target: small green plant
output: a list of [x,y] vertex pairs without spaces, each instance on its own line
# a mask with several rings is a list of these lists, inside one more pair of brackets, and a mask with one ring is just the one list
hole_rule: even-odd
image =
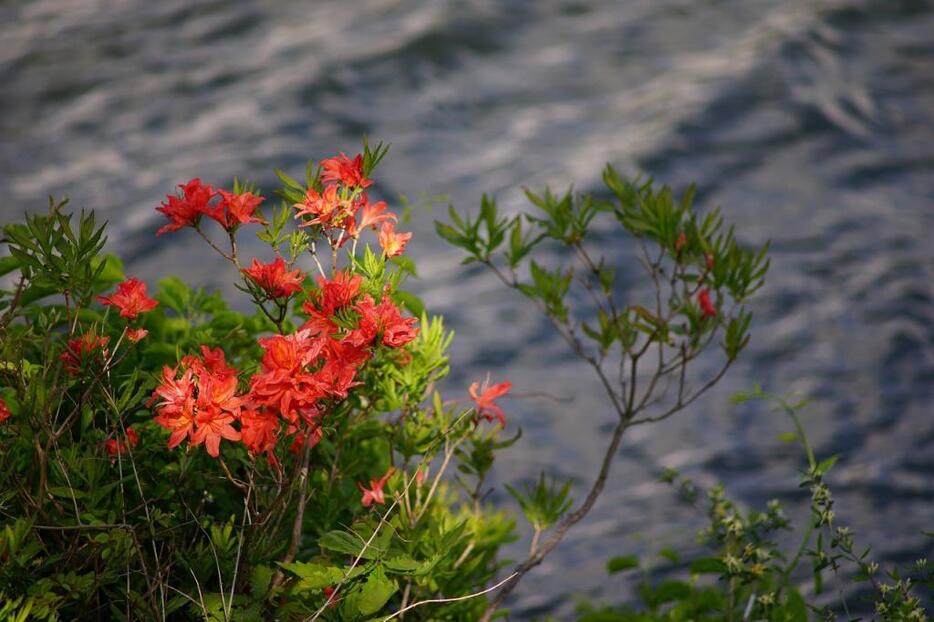
[[[801,487],[810,491],[810,516],[797,547],[787,550],[776,543],[776,536],[793,528],[777,500],[770,501],[765,510],[742,510],[738,504],[728,499],[721,484],[713,487],[704,494],[708,526],[697,539],[709,547],[712,554],[677,566],[689,570],[687,580],[667,579],[656,583],[647,571],[638,586],[639,605],[600,606],[588,603],[581,604],[578,619],[582,622],[646,622],[684,620],[760,620],[798,622],[810,620],[863,619],[855,617],[845,593],[862,583],[869,584],[870,601],[859,603],[859,610],[881,620],[928,620],[923,601],[934,593],[934,576],[926,559],[919,560],[908,575],[894,569],[881,579],[878,564],[870,559],[870,549],[857,550],[851,530],[835,523],[832,494],[824,478],[836,462],[836,456],[818,462],[799,415],[806,402],[791,402],[778,396],[767,394],[757,387],[734,397],[737,403],[753,399],[768,400],[791,419],[795,431],[781,436],[784,441],[800,443],[808,463],[801,476]],[[675,487],[686,502],[701,508],[701,494],[695,482],[668,468],[660,478]],[[611,573],[640,568],[636,557],[612,558],[607,565]],[[800,564],[810,560],[810,581],[805,580]],[[824,596],[829,579],[835,584],[829,604]],[[677,565],[678,558],[669,554],[666,558]]]
[[521,491],[507,484],[506,488],[512,497],[518,502],[523,514],[533,529],[533,536],[530,546],[530,551],[534,554],[541,534],[556,525],[561,518],[572,506],[573,501],[569,496],[571,484],[567,482],[559,486],[556,482],[546,483],[545,474],[541,473],[535,485],[527,486]]

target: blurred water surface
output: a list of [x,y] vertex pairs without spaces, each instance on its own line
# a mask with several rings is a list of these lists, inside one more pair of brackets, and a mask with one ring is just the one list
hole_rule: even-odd
[[[273,166],[298,173],[307,159],[356,148],[363,133],[393,143],[392,154],[377,174],[383,196],[445,194],[459,207],[476,206],[482,191],[494,191],[507,211],[522,206],[520,185],[599,189],[599,171],[606,160],[679,187],[696,180],[702,205],[720,205],[748,243],[773,239],[773,268],[757,304],[753,344],[722,385],[680,418],[632,430],[620,453],[611,485],[589,519],[518,590],[513,604],[523,619],[549,611],[565,618],[573,608],[572,593],[617,599],[631,592],[628,580],[604,576],[603,563],[610,554],[689,545],[701,518],[655,480],[662,465],[677,466],[706,485],[723,479],[730,494],[752,505],[780,497],[799,514],[803,498],[797,487],[800,453],[775,439],[788,423],[763,407],[730,407],[727,396],[756,382],[775,392],[795,392],[815,399],[805,418],[821,455],[843,454],[833,477],[838,513],[883,560],[907,562],[932,551],[921,530],[934,528],[934,422],[930,408],[934,384],[934,4],[919,0],[730,0],[330,1],[302,2],[15,0],[0,5],[0,220],[43,208],[45,196],[68,194],[76,205],[95,208],[111,222],[110,249],[129,259],[129,271],[150,281],[171,272],[210,287],[230,282],[229,268],[188,234],[156,239],[154,205],[179,182],[196,175],[218,185],[246,175],[270,192]],[[510,427],[522,425],[526,435],[497,465],[499,482],[532,477],[540,470],[585,481],[595,473],[611,415],[597,385],[530,307],[503,291],[487,273],[458,266],[460,256],[433,237],[431,215],[416,211],[411,251],[422,269],[418,292],[456,330],[450,395],[489,370],[515,381],[517,393],[547,389],[564,400],[511,400]],[[602,250],[622,265],[624,282],[636,276],[635,250],[623,239],[610,236]]]

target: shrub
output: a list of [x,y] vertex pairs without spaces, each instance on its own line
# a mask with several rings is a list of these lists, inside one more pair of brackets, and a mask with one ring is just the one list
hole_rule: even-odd
[[[228,191],[192,178],[156,208],[168,221],[156,234],[198,235],[226,260],[253,312],[234,312],[221,297],[166,277],[151,298],[145,284],[124,274],[120,259],[104,253],[104,230],[91,213],[69,214],[65,202],[51,201],[48,212],[5,226],[0,271],[10,286],[0,294],[0,615],[14,619],[136,619],[287,620],[396,618],[467,620],[491,618],[514,587],[585,516],[604,487],[620,439],[629,427],[666,418],[686,408],[721,378],[748,342],[750,315],[742,305],[763,284],[766,251],[742,249],[716,211],[701,216],[692,206],[692,190],[679,199],[649,182],[624,180],[610,167],[603,176],[614,201],[579,195],[527,194],[539,212],[507,218],[485,197],[476,219],[450,210],[451,224],[438,223],[438,232],[539,306],[573,350],[599,375],[617,420],[601,469],[580,505],[574,506],[569,485],[541,479],[529,488],[509,488],[534,530],[528,558],[503,574],[498,548],[513,539],[514,519],[484,501],[495,454],[517,440],[498,401],[510,391],[510,382],[472,384],[467,404],[443,398],[437,386],[449,371],[446,350],[453,336],[403,285],[416,269],[404,252],[412,234],[396,231],[399,217],[367,194],[386,147],[366,145],[354,159],[341,154],[309,165],[301,182],[281,172],[280,204],[266,220],[257,188],[236,180]],[[620,301],[614,268],[595,256],[587,234],[597,217],[617,223],[643,248],[651,299]],[[573,250],[579,267],[550,268],[534,259],[536,249],[547,242]],[[237,237],[251,227],[271,249],[271,260],[241,257]],[[713,376],[697,379],[688,370],[702,351],[718,348],[723,364]]]

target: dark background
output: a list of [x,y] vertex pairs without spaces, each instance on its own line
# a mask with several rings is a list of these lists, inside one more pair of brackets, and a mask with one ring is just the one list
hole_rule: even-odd
[[[655,480],[662,466],[677,466],[705,485],[725,480],[729,494],[753,506],[780,497],[799,517],[805,500],[796,485],[803,458],[795,447],[776,440],[789,422],[761,406],[731,407],[727,396],[758,381],[768,390],[813,398],[805,418],[820,455],[843,454],[831,477],[840,518],[883,560],[907,563],[932,550],[921,530],[934,528],[934,422],[931,411],[934,375],[934,243],[934,6],[930,2],[887,0],[532,1],[132,2],[77,0],[14,1],[0,5],[0,221],[45,208],[47,194],[69,195],[76,206],[93,207],[111,223],[109,248],[128,260],[128,271],[150,282],[174,272],[199,285],[229,287],[233,274],[188,231],[155,239],[155,206],[176,184],[195,176],[226,186],[235,174],[274,189],[274,166],[299,174],[306,160],[357,149],[363,134],[393,143],[391,155],[377,172],[378,190],[388,200],[444,194],[460,208],[477,206],[481,192],[494,191],[507,211],[522,207],[521,185],[597,190],[604,161],[679,187],[696,180],[703,206],[721,205],[747,243],[773,239],[773,269],[757,302],[752,346],[721,386],[678,419],[632,430],[625,441],[610,486],[594,512],[518,590],[515,603],[525,618],[547,610],[566,617],[576,593],[618,599],[630,588],[626,580],[604,576],[604,562],[611,554],[689,547],[703,519]],[[490,370],[495,380],[509,377],[520,394],[547,389],[562,400],[505,400],[511,429],[521,425],[525,436],[497,464],[497,480],[514,482],[544,471],[585,481],[595,473],[611,414],[588,370],[575,361],[536,313],[482,272],[458,266],[460,256],[432,234],[432,213],[414,211],[410,252],[420,264],[419,294],[457,331],[447,395],[464,398],[467,384]],[[604,249],[629,277],[638,270],[628,241],[610,237]],[[508,552],[521,556],[525,541]]]

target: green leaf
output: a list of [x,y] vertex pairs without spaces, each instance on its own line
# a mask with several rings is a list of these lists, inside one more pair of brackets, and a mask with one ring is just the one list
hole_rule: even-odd
[[690,596],[691,590],[689,585],[681,581],[676,581],[671,580],[663,581],[655,590],[655,602],[659,604],[681,600]]
[[816,469],[817,473],[821,475],[825,474],[835,465],[838,460],[840,456],[838,455],[834,455],[820,462]]
[[423,564],[406,555],[400,555],[385,560],[384,563],[386,569],[392,572],[403,574],[408,574],[416,571]]
[[381,556],[384,552],[379,546],[375,539],[364,549],[365,540],[358,536],[349,532],[340,530],[332,530],[323,535],[318,542],[319,546],[323,549],[356,557],[356,556],[361,555],[363,559],[376,559]]
[[254,598],[259,597],[263,597],[267,592],[274,574],[273,570],[267,566],[259,565],[254,567],[251,573],[250,581],[251,593]]
[[607,571],[611,574],[613,574],[639,567],[639,560],[637,556],[631,555],[626,556],[619,556],[611,558],[607,563]]
[[398,588],[396,582],[387,577],[382,566],[378,565],[367,577],[364,583],[347,597],[347,606],[361,615],[368,616],[373,614],[382,609]]
[[123,262],[116,256],[111,253],[102,257],[96,257],[92,259],[91,264],[92,269],[97,272],[96,281],[101,284],[107,285],[124,281],[125,277]]
[[10,256],[0,258],[0,276],[3,276],[19,268],[20,266],[20,262],[16,257]]
[[364,572],[364,567],[359,565],[349,572],[344,568],[336,566],[328,566],[323,564],[310,562],[279,563],[284,569],[298,576],[301,580],[297,586],[298,590],[316,590],[339,583],[346,578],[352,578],[358,576]]

